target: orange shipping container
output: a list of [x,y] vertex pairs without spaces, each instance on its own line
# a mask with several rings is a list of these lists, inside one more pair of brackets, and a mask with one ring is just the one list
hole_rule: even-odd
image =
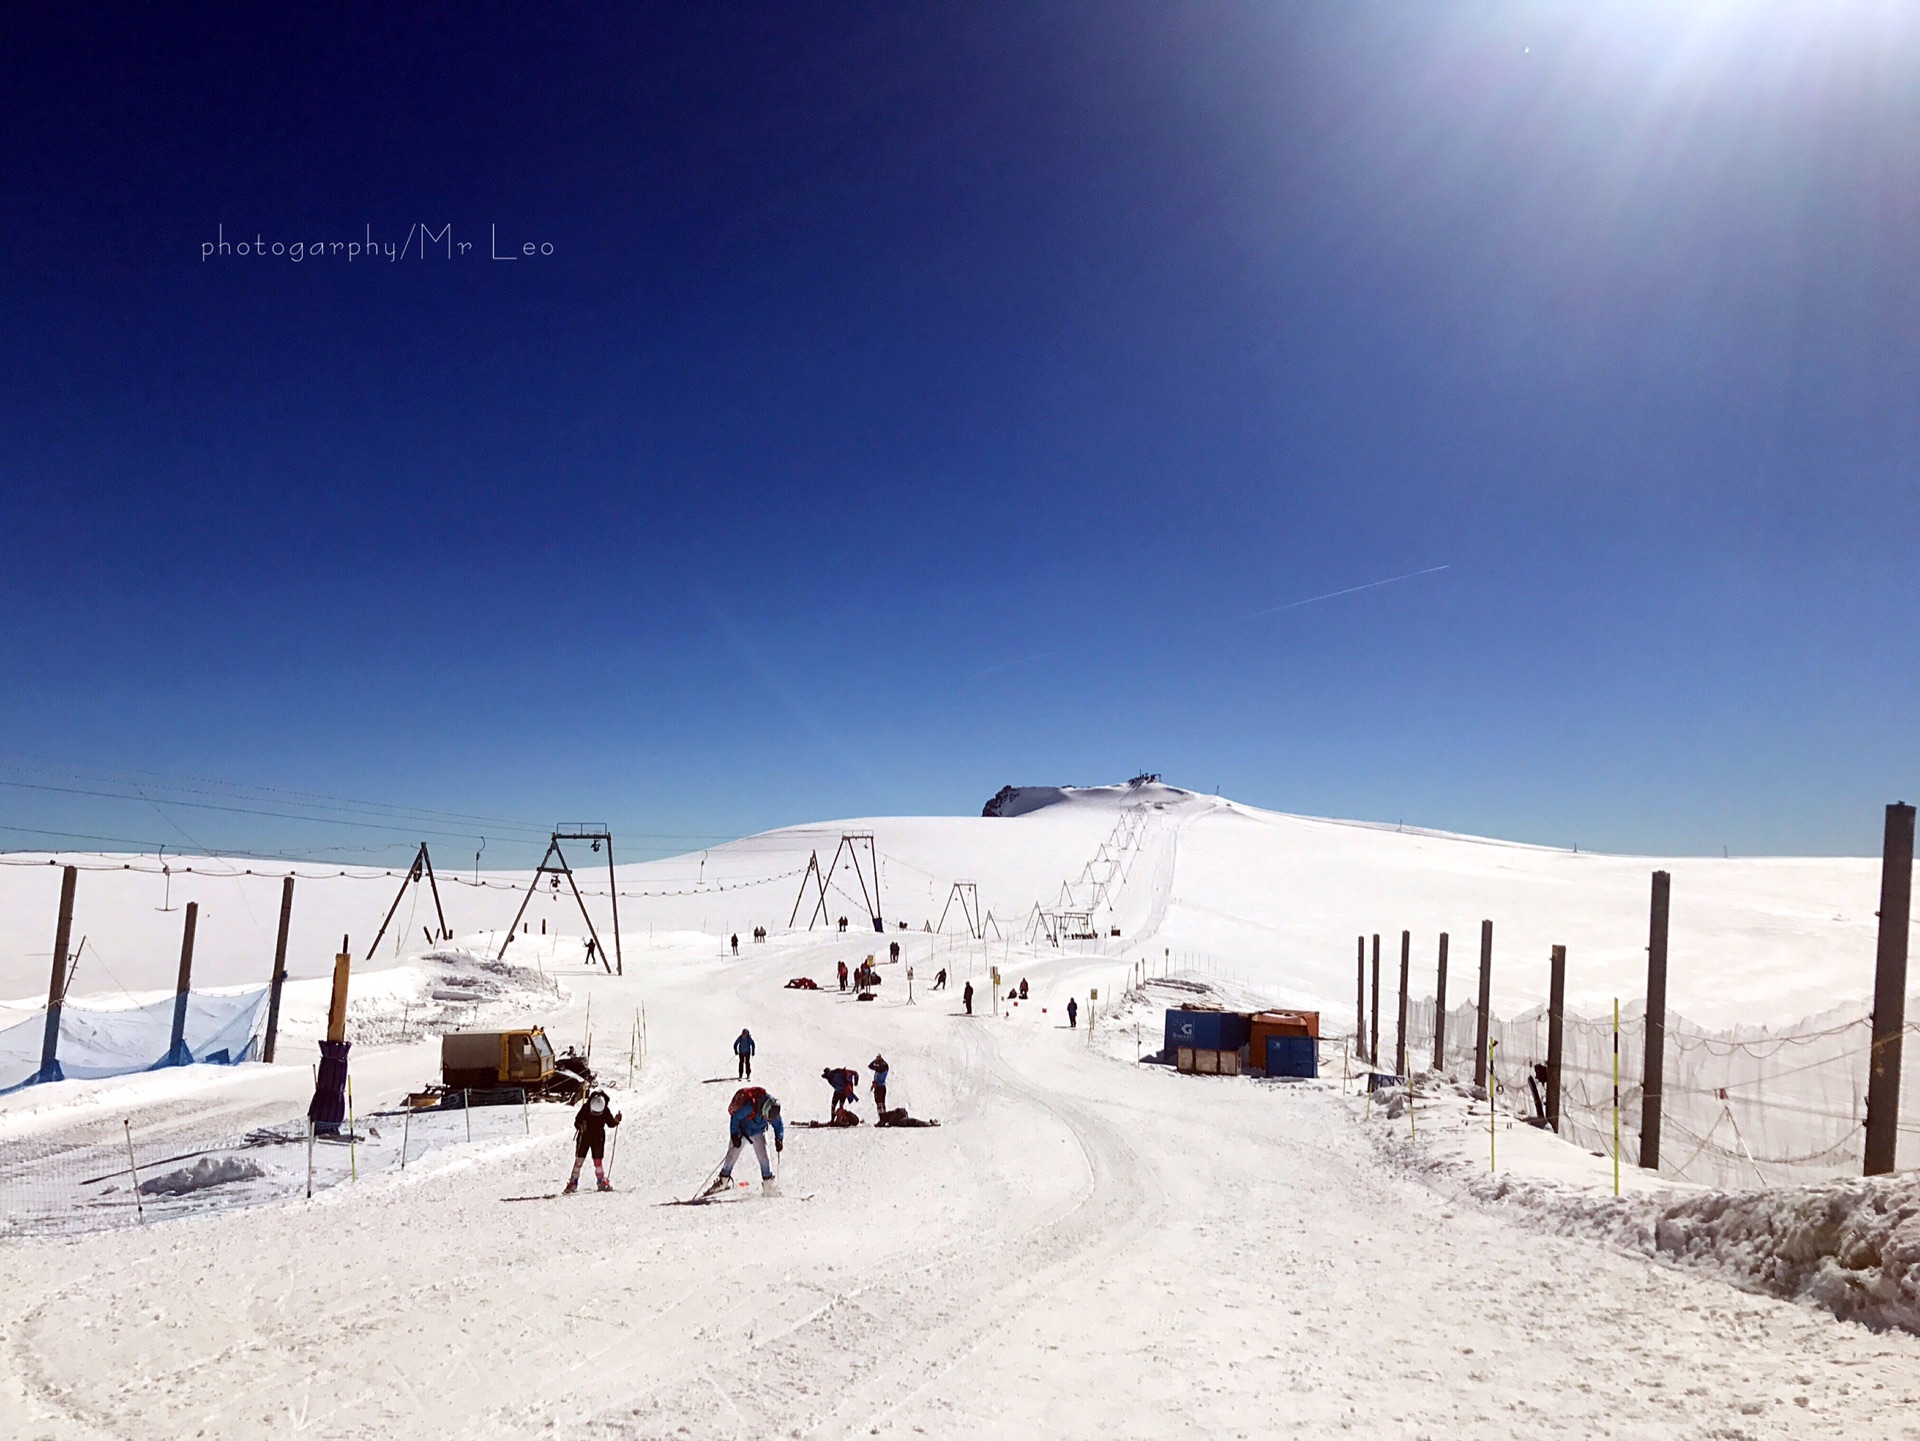
[[1319,1013],[1304,1011],[1269,1011],[1254,1014],[1250,1019],[1250,1041],[1253,1056],[1264,1056],[1267,1036],[1304,1036],[1317,1040],[1319,1036]]

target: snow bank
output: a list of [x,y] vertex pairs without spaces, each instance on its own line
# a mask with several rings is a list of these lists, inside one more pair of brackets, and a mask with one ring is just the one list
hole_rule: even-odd
[[1896,1328],[1920,1334],[1920,1177],[1903,1175],[1734,1194],[1710,1194],[1681,1201],[1662,1210],[1651,1224],[1655,1251],[1665,1258],[1713,1267],[1746,1289],[1783,1297],[1808,1299],[1839,1316],[1878,1329]]
[[1439,1093],[1437,1086],[1416,1090],[1418,1133],[1409,1133],[1404,1103],[1369,1110],[1375,1141],[1396,1167],[1420,1174],[1439,1190],[1526,1213],[1535,1224],[1559,1234],[1586,1235],[1640,1254],[1713,1271],[1745,1291],[1809,1303],[1876,1330],[1897,1329],[1920,1335],[1920,1175],[1909,1173],[1734,1193],[1674,1185],[1629,1165],[1621,1167],[1622,1196],[1612,1195],[1612,1159],[1500,1114],[1494,1137],[1499,1169],[1490,1166],[1487,1109],[1462,1095]]
[[260,1166],[244,1157],[229,1156],[221,1158],[202,1157],[193,1164],[141,1182],[138,1189],[145,1195],[181,1196],[234,1182],[256,1179],[265,1174]]

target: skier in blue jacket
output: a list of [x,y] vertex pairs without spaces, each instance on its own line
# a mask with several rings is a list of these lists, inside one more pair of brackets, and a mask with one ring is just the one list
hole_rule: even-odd
[[729,1104],[730,1144],[720,1171],[708,1189],[709,1194],[723,1190],[731,1185],[733,1169],[745,1144],[751,1143],[760,1165],[764,1189],[771,1191],[774,1186],[774,1173],[767,1153],[765,1135],[770,1126],[773,1131],[775,1152],[782,1152],[784,1145],[784,1126],[779,1102],[761,1087],[749,1086],[736,1091]]
[[743,1027],[739,1036],[732,1045],[738,1059],[737,1079],[751,1079],[752,1057],[756,1049],[754,1041],[748,1029]]

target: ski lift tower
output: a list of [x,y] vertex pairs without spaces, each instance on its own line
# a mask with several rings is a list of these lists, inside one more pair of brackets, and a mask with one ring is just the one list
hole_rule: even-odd
[[966,926],[969,937],[974,940],[983,939],[982,923],[980,915],[977,884],[972,881],[954,881],[936,930],[944,932],[946,919],[955,901],[959,901],[961,917]]
[[818,886],[816,907],[810,912],[809,932],[817,921],[827,921],[827,888],[831,885],[844,854],[860,888],[861,897],[874,931],[879,934],[885,929],[881,911],[877,850],[873,833],[843,833],[829,866],[823,874],[818,866],[817,851],[812,855],[800,885],[790,926],[797,920],[798,907],[804,899],[809,878]]
[[608,864],[615,950],[614,974],[624,975],[617,905],[617,880],[614,869],[613,838],[605,823],[568,822],[557,825],[551,833],[550,844],[535,874],[527,895],[509,928],[496,959],[503,958],[542,876],[551,874],[556,891],[560,877],[564,875],[579,907],[604,967],[606,963],[604,947],[599,944],[597,934],[560,843],[588,841],[595,854],[605,847]]

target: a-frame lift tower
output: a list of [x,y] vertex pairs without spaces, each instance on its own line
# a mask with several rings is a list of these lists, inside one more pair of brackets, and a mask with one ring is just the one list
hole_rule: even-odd
[[942,932],[949,911],[956,900],[960,903],[962,918],[966,925],[970,938],[976,940],[982,939],[983,933],[979,904],[977,884],[971,881],[955,881],[953,885],[936,930]]
[[794,924],[800,904],[804,901],[809,879],[817,885],[816,905],[810,916],[808,930],[813,929],[814,922],[828,920],[826,891],[844,854],[859,884],[870,921],[875,932],[884,932],[875,841],[873,833],[847,833],[842,835],[829,867],[823,873],[818,865],[817,851],[812,854],[798,893],[789,926]]
[[446,940],[452,937],[446,923],[429,854],[427,843],[423,841],[372,944],[365,953],[369,961],[374,957],[381,940],[392,921],[409,885],[418,885],[424,877],[432,896],[439,927],[430,940]]
[[[543,875],[551,875],[557,891],[560,876],[565,877],[587,926],[595,951],[609,974],[624,974],[619,924],[612,835],[604,824],[573,822],[557,826],[552,833],[548,849],[535,873],[527,894],[509,927],[495,960],[500,960],[518,931],[520,922]],[[605,847],[609,874],[614,942],[614,960],[610,963],[561,846],[561,841],[589,841],[595,853]]]

